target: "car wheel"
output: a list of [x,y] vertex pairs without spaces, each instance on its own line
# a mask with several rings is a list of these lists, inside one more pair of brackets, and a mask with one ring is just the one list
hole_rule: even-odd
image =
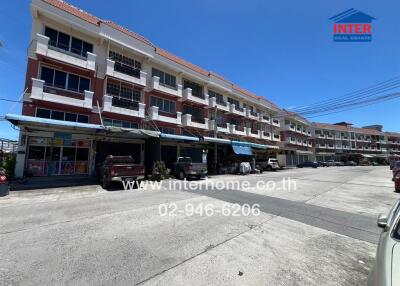
[[109,184],[105,178],[103,178],[102,183],[102,185],[103,189],[107,190],[109,186]]
[[272,171],[272,167],[271,166],[267,166],[266,170],[268,171]]
[[178,176],[180,180],[184,180],[185,179],[185,175],[183,171],[180,171],[178,175]]

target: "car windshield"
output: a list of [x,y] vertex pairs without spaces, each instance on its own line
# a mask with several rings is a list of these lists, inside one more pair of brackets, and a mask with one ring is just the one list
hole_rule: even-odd
[[120,158],[113,158],[108,160],[109,163],[116,164],[126,164],[133,163],[131,164],[135,163],[134,159],[130,157],[122,157]]
[[400,201],[397,201],[393,206],[389,212],[387,222],[387,223],[390,227],[394,222],[394,220],[397,216],[400,210]]
[[179,158],[179,162],[186,163],[191,163],[192,161],[190,157],[181,157],[183,158]]
[[276,163],[279,161],[276,159],[270,159],[271,162]]

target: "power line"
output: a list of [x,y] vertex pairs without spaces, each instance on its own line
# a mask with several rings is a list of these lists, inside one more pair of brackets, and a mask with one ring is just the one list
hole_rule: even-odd
[[15,100],[3,98],[0,98],[0,101],[3,101],[17,103],[21,103],[24,101],[19,100]]
[[[386,94],[381,95],[382,91],[372,93],[366,96],[358,98],[354,100],[350,100],[330,105],[327,105],[313,110],[309,110],[304,112],[297,112],[295,113],[301,114],[305,116],[307,115],[311,115],[320,113],[332,110],[338,110],[349,107],[350,106],[355,106],[363,103],[369,101],[379,100],[381,96],[385,96]],[[393,89],[394,88],[391,88],[383,90],[385,93]]]
[[376,84],[372,86],[355,91],[346,94],[342,96],[337,97],[325,100],[308,105],[301,106],[290,110],[297,113],[304,113],[310,111],[314,111],[314,110],[327,107],[341,103],[345,103],[354,101],[368,97],[376,94],[376,92],[382,92],[390,90],[395,88],[400,87],[400,80],[398,76],[389,80]]
[[372,105],[376,103],[379,103],[394,99],[400,97],[400,93],[394,93],[396,94],[392,94],[386,95],[379,99],[375,99],[374,102],[365,102],[365,103],[355,107],[351,107],[344,109],[321,114],[312,116],[306,116],[306,118],[312,118],[324,116],[332,114],[334,114],[346,111],[353,110],[358,108]]
[[365,88],[359,89],[345,94],[341,96],[331,98],[305,105],[294,108],[293,110],[301,110],[318,106],[325,104],[334,102],[345,99],[352,98],[360,93],[372,91],[376,88],[391,84],[396,83],[400,80],[400,76],[396,76],[396,77],[390,79],[370,86]]

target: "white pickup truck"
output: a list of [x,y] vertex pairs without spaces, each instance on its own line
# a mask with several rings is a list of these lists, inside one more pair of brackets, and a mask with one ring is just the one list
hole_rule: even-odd
[[271,158],[267,159],[263,159],[265,160],[259,159],[261,160],[256,160],[256,168],[260,170],[261,171],[275,171],[279,169],[280,167],[277,159],[275,158]]

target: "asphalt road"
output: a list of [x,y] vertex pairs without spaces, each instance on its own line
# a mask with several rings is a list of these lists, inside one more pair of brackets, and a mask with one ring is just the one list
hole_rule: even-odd
[[260,204],[260,210],[264,212],[293,220],[309,225],[368,242],[377,244],[379,237],[380,229],[376,227],[376,218],[317,206],[312,205],[301,202],[298,202],[256,194],[235,190],[207,190],[203,188],[193,193],[203,195],[228,202],[242,205],[247,204],[251,205]]
[[[388,168],[333,168],[313,170],[296,170],[247,176],[217,176],[209,180],[249,180],[251,187],[245,190],[232,189],[212,190],[204,188],[204,180],[195,182],[198,186],[197,190],[166,190],[166,180],[160,190],[119,191],[107,192],[96,186],[91,186],[13,193],[8,197],[0,199],[0,285],[201,285],[365,285],[368,272],[373,262],[379,230],[375,225],[377,213],[387,211],[399,194],[394,193]],[[212,216],[180,213],[161,217],[159,207],[164,204],[174,204],[181,211],[189,205],[198,206],[211,205],[215,212]],[[231,203],[248,204],[258,203],[262,212],[258,215],[223,216],[219,211]],[[290,177],[297,180],[297,188],[289,191],[279,189],[282,177]],[[254,187],[258,180],[275,180],[278,189],[260,190]]]

